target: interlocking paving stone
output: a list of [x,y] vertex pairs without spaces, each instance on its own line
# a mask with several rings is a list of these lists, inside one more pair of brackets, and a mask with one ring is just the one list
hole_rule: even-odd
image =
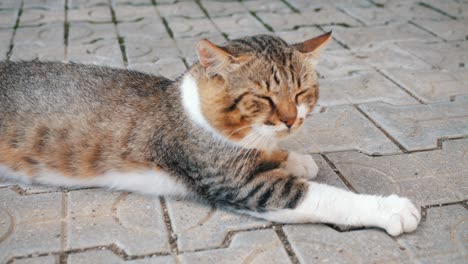
[[442,20],[447,19],[447,17],[433,10],[424,7],[414,2],[409,1],[405,2],[400,1],[397,5],[388,8],[384,8],[373,6],[360,7],[354,6],[345,8],[344,11],[362,21],[367,25],[384,25],[394,23],[399,23],[403,21],[407,21],[412,20],[419,18],[426,18],[434,20]]
[[441,138],[459,137],[468,135],[468,97],[459,97],[456,101],[452,102],[436,103],[428,105],[394,106],[382,103],[376,103],[361,105],[360,108],[365,112],[407,150],[413,150],[432,149],[437,147],[437,140]]
[[6,10],[0,9],[0,28],[13,28],[15,25],[17,18],[18,10],[4,9]]
[[449,101],[454,96],[464,94],[468,94],[468,69],[452,70],[453,71],[441,70],[429,70],[411,71],[400,69],[392,69],[384,71],[388,76],[403,86],[425,102],[432,102]]
[[2,0],[0,3],[0,9],[18,9],[20,7],[21,3],[21,1],[13,0]]
[[382,231],[372,230],[364,230],[340,233],[327,226],[310,224],[306,225],[291,225],[282,227],[293,249],[296,253],[301,263],[403,263],[407,262],[408,257],[406,252],[400,248],[397,243]]
[[414,22],[424,28],[434,33],[444,39],[449,41],[458,40],[468,40],[468,32],[465,30],[468,26],[468,19],[460,20],[454,20],[446,18],[443,20],[436,20],[430,19],[419,19]]
[[210,17],[214,17],[229,16],[236,13],[244,13],[246,12],[246,8],[240,3],[242,2],[234,1],[226,1],[220,2],[208,0],[203,0],[201,2],[203,6],[207,11],[209,13]]
[[347,50],[333,50],[324,52],[321,56],[319,62],[317,66],[317,71],[320,76],[326,79],[329,78],[334,78],[350,76],[354,75],[361,71],[367,71],[372,69],[371,65],[369,65],[363,60],[358,60],[351,51]]
[[169,40],[170,38],[160,18],[154,17],[149,18],[144,18],[140,20],[138,18],[134,21],[123,23],[118,23],[119,34],[124,37],[142,38],[148,38],[159,39],[165,41]]
[[111,263],[115,264],[119,263],[136,264],[149,264],[153,263],[164,264],[173,264],[177,263],[174,257],[170,256],[157,256],[147,257],[139,259],[129,260],[126,261],[112,252],[107,250],[97,250],[93,251],[89,251],[78,253],[68,255],[68,264],[87,264],[91,263],[96,264],[102,264]]
[[378,43],[385,42],[395,42],[415,40],[422,41],[435,41],[437,38],[409,23],[400,23],[398,24],[393,24],[382,26],[351,28],[336,27],[338,26],[325,27],[326,30],[332,30],[334,37],[346,44],[351,48],[368,48]]
[[444,142],[441,150],[436,150],[428,152],[420,152],[409,154],[396,155],[377,157],[372,157],[356,152],[346,152],[326,154],[344,176],[358,192],[385,195],[396,193],[410,198],[421,205],[428,205],[460,201],[468,198],[468,184],[466,180],[468,159],[467,153],[468,149],[468,139],[462,140],[452,140]]
[[164,5],[158,6],[158,9],[160,13],[163,17],[174,17],[181,16],[187,18],[204,18],[205,16],[204,14],[195,1],[184,1],[186,2],[182,2],[176,3],[172,5]]
[[94,23],[99,22],[103,23],[104,22],[111,23],[112,21],[111,12],[109,7],[107,6],[97,6],[90,8],[70,9],[68,12],[68,20],[71,21],[77,21],[96,22]]
[[126,67],[129,69],[138,71],[158,76],[163,76],[167,78],[175,80],[178,77],[186,70],[185,66],[180,59],[173,59],[167,58],[169,59],[161,59],[153,63],[146,63],[130,64]]
[[0,189],[0,262],[4,263],[13,256],[21,256],[40,252],[61,251],[61,241],[62,237],[61,228],[62,193],[51,193],[31,195],[20,195],[7,187]]
[[10,42],[13,32],[13,30],[11,29],[1,29],[0,27],[0,60],[5,60],[7,56],[7,52],[9,51],[10,47]]
[[318,153],[339,151],[352,150],[358,150],[368,154],[385,154],[400,153],[400,149],[395,145],[368,120],[355,109],[352,106],[344,105],[342,106],[335,106],[327,108],[325,112],[321,113],[317,113],[306,119],[304,126],[296,135],[285,141],[290,148],[300,152],[309,153]]
[[139,6],[123,5],[125,6],[119,5],[115,5],[117,6],[113,7],[115,12],[116,18],[117,19],[119,23],[124,22],[128,22],[132,21],[135,22],[140,20],[144,18],[149,19],[155,21],[160,21],[160,18],[156,11],[155,7],[151,5],[149,6]]
[[284,13],[291,13],[291,9],[281,1],[279,0],[257,0],[253,1],[242,1],[242,3],[245,7],[251,11],[256,12],[263,12]]
[[65,17],[65,13],[63,9],[59,10],[52,10],[32,9],[23,9],[19,23],[19,26],[37,26],[46,23],[59,23],[64,21]]
[[70,25],[68,52],[68,60],[76,62],[115,66],[115,67],[124,65],[114,25],[112,24],[95,24],[83,22],[72,22]]
[[320,105],[323,106],[343,104],[351,104],[375,101],[381,101],[393,104],[403,105],[404,104],[417,104],[418,102],[393,83],[375,71],[359,72],[349,77],[334,79],[325,79],[320,82]]
[[258,34],[268,34],[269,32],[262,24],[249,14],[235,14],[225,17],[216,17],[212,19],[212,20],[222,32],[228,34],[229,38],[233,39],[246,36]]
[[398,43],[399,46],[413,54],[422,60],[428,63],[437,68],[452,70],[468,67],[468,54],[466,51],[467,47],[464,41],[460,44],[444,42],[442,43],[439,42],[435,43],[428,43],[416,42],[412,41],[410,42],[406,42]]
[[181,254],[180,257],[181,263],[197,263],[201,264],[208,263],[285,263],[291,263],[281,242],[273,230],[257,230],[255,231],[243,232],[235,234],[228,248],[216,249],[213,250]]
[[141,35],[140,37],[133,36],[131,37],[125,38],[125,45],[128,62],[131,64],[138,63],[155,63],[161,59],[172,59],[180,57],[180,53],[172,39],[155,39],[148,36]]
[[23,8],[33,8],[37,9],[60,10],[64,9],[65,4],[65,0],[29,0],[27,1],[23,1]]
[[168,17],[167,20],[175,38],[194,37],[201,39],[214,33],[218,31],[209,19],[205,18],[192,19],[188,19],[183,17]]
[[104,6],[108,5],[109,1],[107,0],[68,0],[68,4],[69,8],[89,8],[93,7]]
[[30,60],[34,59],[47,60],[56,60],[61,61],[65,60],[64,28],[63,23],[50,23],[52,24],[47,24],[37,27],[23,27],[17,29],[14,40],[14,45],[10,60]]
[[414,259],[419,260],[425,263],[465,263],[468,256],[468,211],[460,205],[451,205],[451,206],[428,208],[426,219],[415,232],[396,238],[413,256]]
[[150,254],[152,253],[169,252],[168,236],[166,230],[158,197],[145,196],[100,190],[78,190],[69,193],[68,217],[69,221],[68,229],[67,246],[68,249],[75,249],[105,245],[115,244],[125,251],[128,255]]
[[58,256],[43,256],[41,257],[34,257],[30,258],[18,259],[13,260],[12,264],[52,264],[59,263]]
[[225,211],[220,209],[215,209],[203,204],[187,201],[172,199],[167,199],[167,207],[172,223],[175,234],[177,238],[177,242],[181,251],[191,251],[199,249],[214,248],[221,246],[228,233],[233,231],[267,226],[269,223],[262,220],[243,215]]

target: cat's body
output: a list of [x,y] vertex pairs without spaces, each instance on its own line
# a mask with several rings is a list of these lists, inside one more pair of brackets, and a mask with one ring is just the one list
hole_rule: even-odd
[[69,187],[92,186],[107,187],[160,195],[173,195],[194,197],[271,220],[283,222],[326,222],[351,225],[370,225],[384,228],[393,235],[414,230],[420,219],[419,211],[405,198],[358,195],[331,187],[305,181],[316,176],[317,167],[310,156],[305,156],[276,149],[276,141],[298,130],[318,99],[318,87],[313,67],[316,59],[315,51],[330,38],[327,34],[295,46],[289,46],[277,37],[259,36],[237,40],[221,49],[206,41],[200,43],[198,51],[200,62],[176,81],[129,71],[73,64],[32,62],[0,63],[0,176],[21,178],[27,181]]

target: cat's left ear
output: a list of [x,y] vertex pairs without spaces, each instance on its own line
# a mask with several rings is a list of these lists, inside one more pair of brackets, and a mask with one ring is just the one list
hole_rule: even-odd
[[222,48],[217,46],[209,41],[205,39],[200,41],[197,46],[197,54],[201,65],[206,69],[207,73],[211,76],[217,75],[222,75],[230,70],[236,63],[236,58],[232,55]]
[[331,41],[332,37],[331,38],[332,33],[331,31],[329,32],[314,38],[305,41],[300,43],[294,44],[293,47],[308,57],[309,61],[311,61],[314,65],[317,64],[319,56],[321,52],[327,44]]

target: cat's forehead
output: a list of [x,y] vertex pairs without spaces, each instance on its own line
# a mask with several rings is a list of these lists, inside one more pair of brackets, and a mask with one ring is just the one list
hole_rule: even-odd
[[226,44],[224,48],[230,53],[236,56],[247,54],[265,58],[265,59],[277,62],[283,64],[292,59],[293,48],[289,46],[287,42],[280,38],[276,36],[270,35],[256,35],[254,36],[246,37],[230,41]]

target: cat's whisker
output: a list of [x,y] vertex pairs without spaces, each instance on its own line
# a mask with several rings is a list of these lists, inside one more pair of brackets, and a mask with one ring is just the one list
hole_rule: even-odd
[[235,130],[229,134],[226,138],[227,139],[228,139],[235,133],[241,130],[248,128],[251,128],[255,125],[250,125],[242,127],[241,127]]

